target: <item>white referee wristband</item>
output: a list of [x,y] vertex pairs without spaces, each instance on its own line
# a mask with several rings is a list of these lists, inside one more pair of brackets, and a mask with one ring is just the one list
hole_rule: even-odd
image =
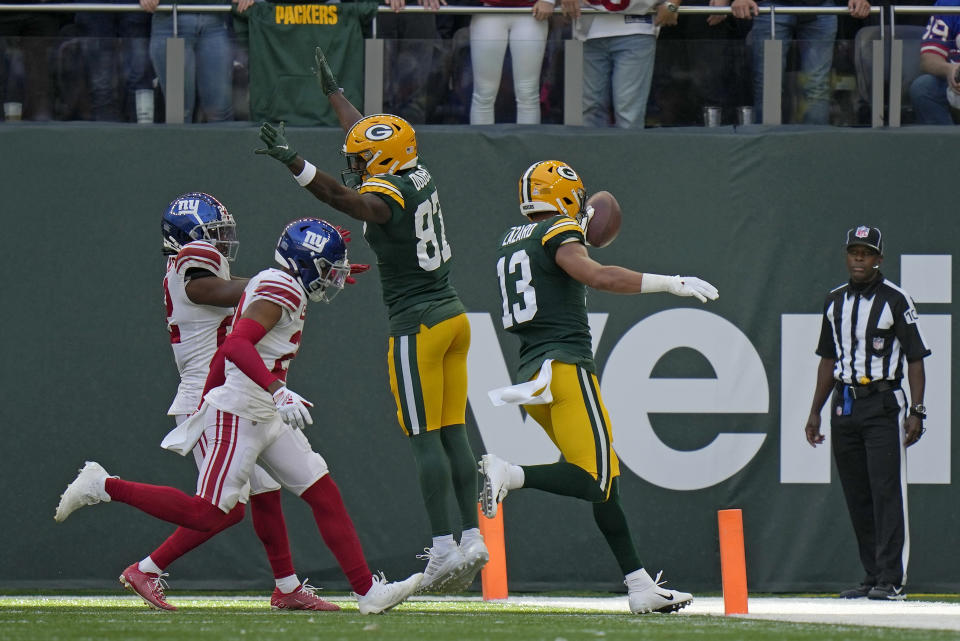
[[679,287],[679,276],[667,276],[649,273],[644,273],[642,279],[640,293],[672,292]]
[[304,169],[297,175],[295,177],[296,182],[302,187],[306,187],[314,178],[317,172],[317,168],[308,161],[304,161]]

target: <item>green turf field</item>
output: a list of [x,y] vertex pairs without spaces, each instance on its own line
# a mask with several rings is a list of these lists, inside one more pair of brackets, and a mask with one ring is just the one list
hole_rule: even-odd
[[4,640],[159,640],[167,639],[230,640],[297,640],[304,639],[380,641],[470,641],[493,640],[530,641],[621,640],[664,641],[695,639],[714,641],[883,641],[935,641],[959,638],[956,632],[833,625],[820,625],[751,620],[704,615],[649,615],[637,616],[592,612],[584,609],[518,605],[507,603],[417,601],[404,604],[383,616],[361,616],[352,599],[333,599],[345,609],[338,613],[272,612],[266,599],[177,599],[178,612],[162,612],[147,609],[138,598],[0,597],[0,638]]

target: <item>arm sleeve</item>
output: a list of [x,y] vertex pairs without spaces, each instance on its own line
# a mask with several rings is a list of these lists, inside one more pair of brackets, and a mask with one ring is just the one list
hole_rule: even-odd
[[908,362],[914,362],[930,355],[931,351],[925,343],[918,324],[919,317],[912,302],[907,297],[903,297],[896,305],[894,309],[894,326],[895,334],[902,346],[902,350]]
[[[255,345],[266,333],[266,329],[256,321],[248,318],[241,318],[235,325],[233,330],[218,351],[218,355],[222,353],[222,359],[227,359],[234,363],[239,369],[255,383],[266,390],[275,381],[279,379],[268,370],[260,355],[256,350]],[[211,364],[211,374],[213,374],[213,364]]]
[[828,319],[828,314],[830,307],[830,300],[828,299],[824,306],[820,336],[818,346],[815,353],[822,358],[827,358],[836,359],[837,355],[836,346],[834,338],[833,328]]

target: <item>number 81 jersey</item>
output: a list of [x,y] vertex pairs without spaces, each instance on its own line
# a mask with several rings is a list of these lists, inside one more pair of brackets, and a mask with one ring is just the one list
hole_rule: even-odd
[[361,194],[370,193],[379,196],[391,209],[391,218],[383,224],[367,223],[364,227],[364,237],[377,255],[383,299],[390,317],[392,335],[416,332],[422,319],[417,313],[405,314],[408,310],[418,310],[426,303],[456,301],[456,314],[464,311],[456,293],[449,280],[452,251],[447,241],[437,190],[430,173],[422,166],[393,175],[383,174],[370,177],[358,189]]
[[498,251],[497,272],[502,300],[502,322],[504,329],[520,337],[520,360],[517,383],[529,380],[547,358],[578,365],[591,372],[595,372],[586,305],[586,287],[566,273],[555,261],[556,252],[561,245],[571,242],[585,243],[583,231],[574,219],[560,214],[544,220],[510,228],[501,238]]

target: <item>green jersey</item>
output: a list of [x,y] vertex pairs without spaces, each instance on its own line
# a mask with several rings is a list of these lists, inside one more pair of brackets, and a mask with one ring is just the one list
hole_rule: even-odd
[[391,210],[390,219],[384,224],[364,223],[364,236],[376,255],[381,282],[383,300],[388,309],[391,335],[396,336],[417,333],[421,324],[429,327],[466,311],[449,279],[452,252],[445,235],[444,224],[435,184],[427,169],[419,166],[394,174],[382,174],[370,177],[359,188],[360,194],[371,193],[382,198]]
[[250,92],[250,119],[254,121],[283,121],[289,126],[339,126],[339,120],[322,91],[313,69],[315,47],[321,46],[348,99],[355,104],[363,104],[364,60],[363,26],[376,16],[377,2],[352,2],[336,4],[275,4],[268,2],[257,2],[241,14],[235,14],[234,24],[238,37],[246,36],[249,42]]
[[512,227],[501,238],[498,254],[497,270],[503,303],[502,327],[520,338],[520,362],[518,372],[518,382],[529,380],[547,358],[578,365],[591,372],[595,372],[586,305],[586,287],[563,271],[555,262],[556,251],[561,245],[571,242],[585,243],[583,232],[574,219],[558,215],[539,222]]

